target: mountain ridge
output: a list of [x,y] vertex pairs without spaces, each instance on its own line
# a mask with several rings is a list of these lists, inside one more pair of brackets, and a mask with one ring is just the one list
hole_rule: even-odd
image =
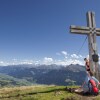
[[71,84],[81,85],[84,80],[84,79],[86,75],[85,71],[85,67],[77,64],[75,65],[71,65],[73,64],[66,66],[58,65],[54,65],[54,64],[52,65],[37,65],[39,66],[35,65],[37,66],[33,65],[17,65],[5,66],[1,66],[0,69],[0,73],[11,76],[18,79],[23,80],[23,79],[33,84],[45,84],[49,85],[53,84],[58,85],[73,85]]

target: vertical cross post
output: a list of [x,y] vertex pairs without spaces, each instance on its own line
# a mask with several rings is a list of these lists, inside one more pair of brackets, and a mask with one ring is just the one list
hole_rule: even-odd
[[97,48],[96,40],[96,36],[100,36],[100,28],[96,28],[95,17],[95,13],[93,12],[87,12],[87,27],[82,26],[78,26],[72,25],[70,27],[70,32],[73,33],[79,34],[86,35],[88,36],[88,40],[89,54],[90,65],[90,69],[94,74],[95,77],[100,81],[99,75],[100,77],[99,69],[98,60],[96,63],[93,59],[93,55],[96,55],[94,54],[98,55]]
[[93,72],[95,77],[99,80],[100,80],[99,77],[99,67],[98,62],[94,62],[92,56],[94,54],[98,54],[97,49],[96,36],[96,28],[95,17],[95,13],[93,12],[88,12],[87,15],[87,27],[91,28],[90,29],[90,34],[88,34],[88,39],[89,53],[89,58],[90,62],[89,60],[90,64],[91,67],[90,68],[92,72]]

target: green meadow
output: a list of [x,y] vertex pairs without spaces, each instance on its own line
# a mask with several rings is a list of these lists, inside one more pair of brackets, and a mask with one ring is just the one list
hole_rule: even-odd
[[49,85],[51,86],[45,85],[38,85],[34,86],[25,86],[17,87],[13,87],[7,88],[9,87],[1,88],[0,91],[0,100],[100,100],[99,96],[93,97],[95,96],[91,96],[87,97],[89,96],[84,96],[73,93],[68,93],[70,92],[66,91],[66,88],[65,90],[66,86],[61,86]]

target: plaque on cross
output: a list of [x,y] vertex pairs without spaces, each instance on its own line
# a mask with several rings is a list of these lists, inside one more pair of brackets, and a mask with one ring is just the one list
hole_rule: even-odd
[[93,12],[87,12],[87,26],[86,27],[84,26],[79,26],[71,25],[70,28],[70,32],[73,33],[85,35],[89,36],[88,37],[88,42],[89,50],[89,54],[90,68],[91,70],[94,74],[96,78],[100,81],[99,74],[100,76],[99,71],[99,67],[98,62],[94,62],[93,57],[93,55],[98,55],[97,48],[96,40],[96,36],[100,36],[100,28],[96,28],[95,17],[95,13]]

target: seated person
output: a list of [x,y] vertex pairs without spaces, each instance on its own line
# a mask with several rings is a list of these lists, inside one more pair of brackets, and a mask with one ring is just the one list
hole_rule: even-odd
[[99,84],[100,84],[98,80],[94,77],[92,72],[90,72],[89,75],[87,75],[84,82],[82,86],[84,95],[86,93],[90,93],[91,95],[91,93],[95,95],[99,93],[99,89],[98,88]]
[[[86,78],[85,79],[85,80],[82,85],[83,93],[88,93],[89,91],[89,80],[92,78],[87,74]],[[91,86],[90,87],[91,89]]]
[[76,88],[66,88],[66,90],[70,92],[74,92],[80,94],[80,93],[87,94],[98,95],[99,91],[98,87],[100,84],[98,80],[94,77],[92,72],[88,72],[90,73],[85,75],[87,75],[83,84],[82,87]]

